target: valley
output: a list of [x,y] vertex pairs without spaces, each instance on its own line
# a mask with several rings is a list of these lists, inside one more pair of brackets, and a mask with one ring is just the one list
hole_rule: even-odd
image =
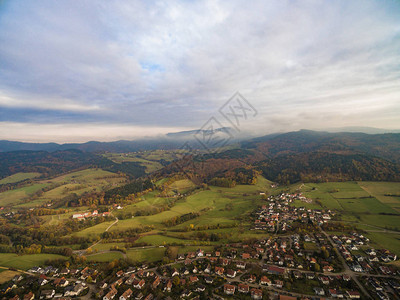
[[[20,167],[20,172],[2,177],[0,187],[0,268],[23,275],[22,282],[44,276],[48,279],[43,288],[31,288],[37,296],[50,289],[66,294],[55,282],[61,278],[73,282],[82,280],[85,284],[76,296],[105,297],[109,294],[121,295],[130,289],[136,294],[178,297],[189,299],[194,295],[205,298],[209,296],[245,299],[257,297],[267,298],[284,291],[294,297],[339,293],[345,298],[353,293],[361,298],[380,297],[381,292],[375,289],[372,281],[384,278],[398,280],[398,256],[400,252],[400,183],[395,181],[358,180],[359,173],[347,173],[355,180],[329,181],[330,176],[323,171],[320,179],[311,180],[317,169],[312,169],[310,175],[301,175],[305,180],[292,182],[285,174],[297,172],[297,166],[279,171],[278,175],[267,176],[265,157],[258,157],[262,144],[255,149],[228,149],[221,153],[188,155],[180,150],[152,150],[124,153],[105,153],[90,156],[91,163],[86,167],[61,172],[54,168],[44,173],[27,171],[42,169],[54,154],[39,155],[43,158],[37,166]],[[381,294],[397,298],[396,286],[389,285]],[[134,173],[119,171],[124,163],[135,163]],[[143,283],[145,288],[130,287],[129,278]],[[23,293],[20,286],[3,293]],[[87,162],[87,154],[74,154],[74,158],[81,157]],[[113,287],[104,289],[99,286],[105,282]],[[61,269],[68,269],[69,273],[61,274]],[[149,275],[143,275],[143,270],[150,270]],[[179,284],[178,279],[190,284]],[[75,283],[71,286],[78,289],[79,284]],[[140,176],[135,172],[145,170]],[[173,275],[175,268],[180,275]],[[122,271],[122,277],[114,276]]]

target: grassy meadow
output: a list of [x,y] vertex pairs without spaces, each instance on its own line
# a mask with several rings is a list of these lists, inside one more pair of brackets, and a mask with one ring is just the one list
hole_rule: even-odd
[[65,257],[60,255],[52,254],[41,254],[23,255],[19,255],[12,253],[0,253],[0,266],[5,267],[9,267],[17,269],[26,270],[34,266],[44,265],[47,260],[64,259],[68,259]]
[[[120,185],[126,182],[125,178],[117,174],[99,169],[86,169],[84,170],[70,173],[46,180],[35,180],[34,183],[30,183],[23,187],[3,192],[0,193],[0,206],[9,206],[25,208],[30,208],[39,206],[52,201],[61,199],[73,193],[77,194],[79,196],[86,192],[97,192]],[[20,178],[26,178],[27,174],[29,174],[30,178],[34,178],[39,173],[18,173],[3,179],[4,180],[10,180],[11,177],[15,175],[14,181]],[[46,191],[40,193],[40,190],[44,189],[46,187]]]
[[35,172],[26,173],[20,172],[4,178],[0,180],[0,184],[4,184],[15,183],[29,179],[35,178],[40,176],[42,174]]

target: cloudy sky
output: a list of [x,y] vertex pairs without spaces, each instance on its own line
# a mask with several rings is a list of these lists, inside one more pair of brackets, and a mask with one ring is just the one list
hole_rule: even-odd
[[348,126],[363,126],[400,129],[400,0],[324,1],[311,0],[241,1],[59,1],[0,0],[0,139],[27,141],[53,141],[60,142],[128,139],[199,128],[212,116],[225,126],[231,125],[217,111],[238,90],[258,112],[257,116],[241,121],[240,131],[252,130],[259,134],[305,128],[314,129]]

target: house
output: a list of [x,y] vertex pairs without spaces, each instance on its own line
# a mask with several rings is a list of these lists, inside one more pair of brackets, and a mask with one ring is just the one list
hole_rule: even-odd
[[127,280],[126,279],[125,284],[130,285],[134,283],[132,282],[134,282],[136,278],[135,274],[131,274]]
[[132,295],[133,293],[131,289],[130,288],[124,292],[120,297],[119,300],[125,300],[129,299]]
[[190,297],[192,293],[191,291],[187,290],[186,290],[181,294],[181,298],[186,297]]
[[67,268],[63,268],[62,270],[61,268],[60,275],[68,275],[70,272],[71,271]]
[[198,292],[204,292],[206,288],[205,286],[201,285],[199,285],[196,289],[195,291]]
[[73,287],[71,293],[70,291],[70,296],[77,296],[86,288],[88,287],[86,285],[86,287],[81,284],[79,283],[74,286]]
[[246,267],[246,263],[241,261],[239,261],[236,263],[236,267],[241,269],[245,269]]
[[236,287],[234,285],[226,284],[224,286],[224,293],[228,295],[233,295],[235,292]]
[[313,280],[315,278],[315,274],[313,273],[306,273],[306,278],[309,280]]
[[302,273],[298,271],[293,271],[293,276],[297,279],[302,278]]
[[66,287],[69,283],[68,279],[67,281],[63,276],[62,278],[58,278],[54,280],[53,284],[57,287],[59,286],[62,287]]
[[328,285],[330,282],[329,278],[325,276],[321,276],[323,277],[319,277],[319,279],[323,284]]
[[198,277],[196,276],[190,276],[189,279],[190,283],[194,283],[199,281]]
[[227,271],[227,277],[234,278],[235,277],[237,272],[235,271],[237,270],[233,270],[229,269]]
[[334,270],[332,266],[328,265],[327,265],[323,267],[323,271],[326,272],[332,272]]
[[213,278],[212,278],[208,276],[207,276],[204,278],[206,283],[208,284],[212,284],[213,282]]
[[297,300],[297,297],[295,297],[284,295],[279,295],[279,300]]
[[251,295],[252,299],[257,299],[255,300],[262,299],[262,291],[263,290],[254,288],[252,289],[251,290]]
[[249,285],[241,283],[238,286],[238,291],[241,293],[248,293],[249,291]]
[[209,263],[204,271],[206,273],[210,273],[211,271],[211,266]]
[[321,288],[320,287],[316,287],[315,286],[314,291],[317,296],[323,296],[325,295],[325,291]]
[[224,269],[223,267],[217,267],[216,265],[215,270],[215,272],[216,274],[221,276],[223,275],[225,270]]
[[263,285],[271,285],[272,283],[270,279],[266,276],[262,276],[260,280],[260,284]]
[[107,288],[108,284],[105,282],[101,282],[99,286],[101,288],[99,289],[103,289]]
[[347,294],[350,299],[360,299],[360,293],[357,291],[346,291]]
[[227,266],[229,264],[229,260],[225,258],[224,257],[221,261],[221,263],[223,266]]
[[49,299],[53,298],[53,297],[55,294],[55,290],[43,290],[42,292],[41,290],[40,298],[43,299]]
[[284,283],[282,282],[284,281],[279,280],[275,280],[275,285],[274,283],[275,287],[280,288],[282,288]]
[[150,300],[154,299],[153,293],[152,295],[150,292],[150,294],[146,296],[145,300]]
[[125,274],[128,275],[132,273],[136,272],[136,268],[132,267],[129,267],[127,271],[126,270]]
[[136,282],[136,284],[134,284],[134,288],[138,289],[142,289],[143,288],[145,284],[145,280],[143,279],[139,280],[141,281]]
[[160,283],[160,277],[157,276],[153,283],[152,282],[152,287],[153,289],[157,288]]
[[250,259],[251,257],[252,256],[248,253],[242,253],[242,259]]
[[33,292],[30,291],[29,293],[24,295],[23,300],[33,300],[35,298],[35,294],[34,296]]
[[137,296],[136,294],[135,300],[140,300],[145,296],[140,292]]
[[251,274],[249,278],[246,280],[250,283],[254,283],[256,280],[256,276],[252,274]]
[[180,273],[179,272],[175,267],[172,272],[172,276],[171,274],[172,277],[177,276],[179,276]]
[[23,278],[24,277],[19,274],[18,274],[14,276],[12,280],[15,282],[18,282],[22,280]]
[[165,291],[170,292],[171,292],[172,288],[172,280],[168,280],[168,281],[164,289]]
[[40,277],[38,281],[39,285],[42,286],[48,283],[48,280],[44,277]]
[[283,268],[278,267],[274,266],[267,266],[267,272],[271,274],[278,275],[283,275],[285,273],[285,269]]
[[124,272],[121,270],[117,272],[116,275],[118,278],[124,275]]
[[329,293],[331,297],[336,298],[338,295],[338,291],[335,289],[329,289]]

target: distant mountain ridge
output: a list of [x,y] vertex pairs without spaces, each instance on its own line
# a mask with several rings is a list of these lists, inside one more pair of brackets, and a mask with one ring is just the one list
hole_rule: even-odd
[[[224,127],[211,130],[195,130],[169,133],[164,137],[158,137],[134,140],[130,141],[126,140],[121,140],[109,142],[90,141],[83,143],[67,143],[63,144],[53,143],[30,143],[4,140],[0,140],[0,152],[19,151],[49,151],[49,152],[75,149],[87,152],[133,152],[137,151],[163,149],[164,150],[177,149],[181,147],[184,141],[195,141],[197,136],[204,134],[232,134],[232,129],[228,127]],[[199,148],[203,147],[195,142],[190,145],[195,148]],[[239,139],[232,139],[233,143]]]
[[[400,181],[400,134],[396,133],[376,134],[354,133],[336,133],[304,130],[300,131],[268,135],[240,142],[237,147],[208,153],[198,152],[185,156],[181,160],[166,166],[154,175],[162,177],[182,173],[186,176],[190,176],[201,182],[221,182],[221,178],[226,178],[240,182],[252,182],[258,173],[262,173],[267,179],[284,183],[303,181],[375,180],[382,181]],[[165,139],[147,141],[147,144],[136,141],[122,141],[106,143],[98,142],[91,142],[80,144],[68,144],[60,145],[52,143],[42,144],[35,144],[4,141],[0,145],[4,145],[20,149],[26,147],[30,149],[0,153],[0,177],[8,176],[17,172],[38,172],[45,174],[52,175],[84,167],[97,167],[116,172],[123,172],[137,178],[145,174],[144,167],[134,162],[115,163],[94,152],[106,151],[117,152],[132,152],[134,148],[146,147],[179,149],[182,144],[182,139]],[[69,151],[67,147],[76,147]],[[38,151],[42,147],[48,149]],[[187,132],[183,135],[191,134]]]
[[[19,151],[23,150],[32,151],[48,151],[50,152],[74,149],[89,152],[131,152],[147,150],[155,150],[159,149],[168,150],[181,148],[183,141],[192,141],[191,146],[196,149],[201,149],[202,145],[196,143],[196,137],[209,134],[224,135],[230,134],[232,138],[229,143],[243,142],[241,144],[250,144],[273,139],[280,136],[283,137],[288,134],[292,134],[294,132],[282,133],[275,133],[255,138],[243,135],[238,136],[232,128],[228,127],[223,127],[210,130],[193,130],[169,133],[162,137],[158,137],[134,140],[121,140],[109,142],[90,141],[83,143],[66,143],[62,144],[54,143],[32,143],[4,140],[0,140],[0,152]],[[366,133],[355,131],[348,132],[338,131],[328,131],[324,132],[320,131],[302,130],[297,132],[314,132],[315,137],[320,134],[325,137],[329,134],[337,134],[353,136],[365,136]],[[351,128],[369,131],[380,131],[384,129],[360,127],[353,127]],[[385,134],[397,134],[395,133],[382,133]]]
[[305,130],[300,131],[269,135],[241,142],[240,148],[223,152],[188,158],[183,162],[168,166],[160,172],[180,172],[178,166],[188,175],[199,181],[206,181],[221,177],[230,177],[233,181],[241,176],[236,175],[238,168],[247,170],[254,169],[261,172],[267,179],[284,183],[291,183],[301,181],[331,181],[356,180],[400,181],[400,134],[396,133],[378,134],[352,133],[334,133]]

